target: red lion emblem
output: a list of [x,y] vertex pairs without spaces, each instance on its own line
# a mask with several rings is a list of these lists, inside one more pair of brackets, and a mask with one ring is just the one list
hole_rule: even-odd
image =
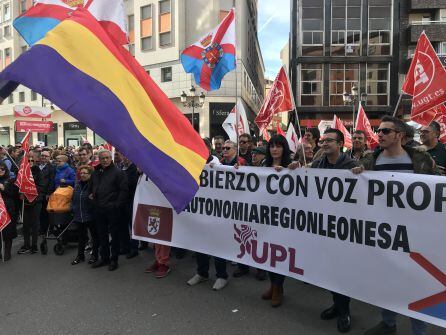
[[234,229],[236,233],[234,234],[234,238],[239,244],[240,242],[240,254],[236,256],[238,257],[236,258],[242,258],[246,253],[251,254],[251,242],[252,240],[257,238],[257,231],[252,229],[252,228],[247,225],[242,224],[240,230],[234,223]]

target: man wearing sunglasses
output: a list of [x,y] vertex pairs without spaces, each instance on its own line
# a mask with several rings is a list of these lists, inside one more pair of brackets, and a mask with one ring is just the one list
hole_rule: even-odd
[[[366,155],[366,157],[360,161],[360,166],[351,170],[357,174],[365,170],[402,172],[405,173],[430,174],[435,174],[436,170],[435,165],[429,154],[419,149],[408,147],[402,145],[402,140],[405,135],[405,123],[396,117],[386,116],[382,118],[378,131],[379,143],[380,148],[374,152]],[[379,324],[365,332],[365,335],[396,334],[396,319],[397,313],[383,309],[382,312],[382,320]],[[422,335],[426,334],[426,322],[411,318],[412,329],[413,335]]]
[[252,164],[252,155],[251,151],[252,147],[252,139],[251,135],[247,134],[243,134],[239,136],[239,156],[243,158],[247,163],[247,165],[251,166]]

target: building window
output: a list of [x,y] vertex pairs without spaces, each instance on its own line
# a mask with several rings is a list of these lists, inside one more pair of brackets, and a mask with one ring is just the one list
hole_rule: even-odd
[[361,0],[333,0],[332,5],[331,52],[332,56],[360,56],[361,34]]
[[20,11],[22,15],[25,11],[26,13],[27,8],[26,7],[27,0],[21,0],[20,3]]
[[37,93],[33,91],[31,91],[31,99],[32,101],[36,101],[37,99]]
[[12,36],[11,35],[11,27],[10,25],[6,25],[5,27],[4,25],[4,30],[3,34],[5,38],[8,37]]
[[322,64],[301,64],[301,105],[304,106],[314,105],[315,106],[321,106],[323,102],[323,68]]
[[344,92],[351,92],[351,89],[354,84],[359,88],[359,64],[330,64],[330,106],[336,106],[343,105],[343,96]]
[[164,0],[159,2],[159,42],[160,46],[169,46],[172,42],[171,35],[172,31],[171,26],[171,0]]
[[368,50],[368,55],[391,55],[392,33],[392,20],[393,22],[392,0],[369,0],[369,5],[368,9],[369,17],[368,27],[369,31],[368,41],[369,45]]
[[3,10],[3,15],[4,21],[10,20],[11,19],[11,15],[10,6],[11,5],[8,4],[4,5]]
[[4,50],[5,62],[5,67],[9,65],[12,61],[11,56],[11,48],[7,48]]
[[153,40],[153,28],[152,9],[152,5],[149,5],[141,7],[141,20],[140,24],[141,36],[141,50],[144,51],[151,50],[153,47],[152,38]]
[[14,97],[12,92],[11,94],[8,98],[8,102],[9,104],[13,104],[14,102]]
[[388,105],[389,64],[367,64],[367,105],[386,106]]
[[301,22],[302,28],[302,39],[301,43],[302,47],[302,56],[323,56],[324,50],[324,0],[302,0],[302,18]]
[[441,42],[439,43],[438,52],[439,57],[440,55],[445,56],[446,54],[446,42]]
[[130,44],[129,47],[129,51],[132,56],[135,56],[135,46],[134,44]]
[[25,92],[19,92],[19,102],[21,103],[25,102]]
[[172,67],[161,68],[161,82],[171,82],[172,80]]
[[128,25],[129,43],[130,44],[134,44],[135,40],[134,27],[134,15],[130,15],[127,17]]

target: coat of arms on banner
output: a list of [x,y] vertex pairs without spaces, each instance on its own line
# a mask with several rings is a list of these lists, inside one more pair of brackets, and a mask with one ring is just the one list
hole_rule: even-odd
[[151,209],[149,214],[148,221],[147,230],[149,234],[153,236],[158,234],[160,230],[161,219],[160,218],[160,212],[158,209],[154,208],[155,209]]
[[151,205],[139,204],[136,211],[133,231],[135,236],[171,242],[172,238],[173,216],[172,209],[164,207]]

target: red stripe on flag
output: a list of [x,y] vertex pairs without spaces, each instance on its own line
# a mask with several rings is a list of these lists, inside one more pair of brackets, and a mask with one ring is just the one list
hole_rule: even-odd
[[203,49],[198,47],[198,46],[193,45],[185,49],[182,54],[198,59],[202,59],[202,54]]
[[202,68],[200,78],[200,86],[207,91],[210,91],[210,82],[212,74],[212,70],[204,63],[202,66]]
[[231,10],[230,12],[225,18],[222,22],[217,31],[213,40],[213,42],[220,44],[230,25],[231,25],[235,18],[235,15],[234,10]]
[[222,44],[221,46],[225,54],[227,53],[235,55],[236,51],[234,45],[230,44]]
[[27,17],[46,18],[51,17],[59,20],[63,20],[67,18],[69,13],[74,10],[62,6],[56,5],[38,3],[23,14],[18,17]]

